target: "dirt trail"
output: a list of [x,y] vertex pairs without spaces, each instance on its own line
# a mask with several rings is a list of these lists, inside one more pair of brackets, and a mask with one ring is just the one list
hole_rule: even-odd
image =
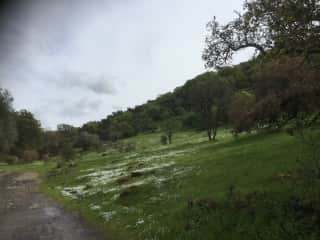
[[0,173],[0,239],[3,240],[100,240],[105,239],[100,236],[77,216],[65,211],[55,203],[36,190],[39,183],[39,177],[34,173],[12,174]]

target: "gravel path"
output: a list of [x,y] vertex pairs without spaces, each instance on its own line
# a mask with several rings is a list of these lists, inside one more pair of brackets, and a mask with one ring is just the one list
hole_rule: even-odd
[[65,211],[54,202],[45,197],[44,195],[37,191],[39,180],[38,176],[34,173],[12,174],[8,174],[0,172],[0,239],[3,240],[100,240],[105,239],[98,235],[95,231],[76,215]]

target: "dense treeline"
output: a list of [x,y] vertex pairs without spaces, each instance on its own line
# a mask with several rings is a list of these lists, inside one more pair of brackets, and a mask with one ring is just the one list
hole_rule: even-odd
[[197,129],[199,130],[210,129],[212,139],[217,127],[228,123],[227,106],[233,93],[238,90],[250,88],[252,84],[252,80],[249,73],[254,65],[254,61],[237,66],[223,68],[216,72],[207,72],[187,81],[185,85],[177,88],[172,92],[161,95],[156,99],[139,106],[122,111],[115,112],[100,121],[89,122],[83,125],[80,130],[99,135],[102,140],[115,140],[132,136],[143,132],[164,131],[174,124],[176,131],[181,128],[188,129]]
[[42,138],[42,132],[41,128],[40,123],[31,113],[26,110],[22,110],[17,112],[12,107],[13,98],[7,90],[0,89],[0,151],[2,160],[12,163],[19,158],[23,159],[27,161],[35,160],[40,158],[39,153],[41,148]]
[[301,57],[291,57],[283,56],[276,59],[270,58],[263,60],[259,58],[233,67],[223,67],[214,72],[207,72],[187,81],[185,85],[177,88],[172,92],[160,96],[155,100],[129,110],[116,112],[101,121],[85,123],[80,129],[97,135],[104,140],[115,140],[132,136],[142,132],[155,131],[165,131],[166,125],[170,125],[169,120],[179,121],[178,128],[207,130],[209,139],[214,141],[218,127],[225,126],[230,126],[235,135],[245,131],[249,132],[254,129],[281,127],[293,120],[306,120],[314,116],[316,121],[319,109],[319,93],[320,89],[318,76],[320,72],[318,68],[313,68],[311,64],[303,63]]
[[84,151],[100,148],[101,142],[98,136],[84,131],[80,131],[80,129],[66,124],[62,124],[58,125],[57,130],[53,131],[45,130],[41,128],[40,121],[36,119],[32,113],[26,110],[15,111],[12,106],[13,98],[7,90],[0,89],[0,155],[1,161],[4,161],[10,164],[18,162],[29,162],[35,160],[46,160],[51,156],[55,156],[59,154],[67,160],[72,159],[75,155],[75,148]]

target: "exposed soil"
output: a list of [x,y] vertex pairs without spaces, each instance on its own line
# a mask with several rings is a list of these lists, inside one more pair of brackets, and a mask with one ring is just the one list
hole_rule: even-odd
[[3,240],[99,240],[106,239],[101,236],[90,226],[85,223],[77,214],[67,212],[60,207],[54,202],[46,197],[38,191],[39,178],[36,173],[10,174],[0,172],[0,239]]

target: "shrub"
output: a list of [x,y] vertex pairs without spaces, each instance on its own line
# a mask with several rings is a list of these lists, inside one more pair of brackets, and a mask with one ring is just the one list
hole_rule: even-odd
[[253,114],[251,112],[253,108],[254,110],[256,100],[254,95],[251,93],[244,91],[242,91],[235,94],[234,95],[230,104],[228,114],[229,120],[232,126],[232,134],[235,136],[242,132],[250,132],[253,127],[254,127],[255,123]]
[[6,164],[11,165],[17,162],[17,157],[15,156],[4,154],[5,155],[1,155],[0,158],[1,158],[0,161],[3,162],[8,163]]
[[67,143],[63,145],[61,151],[61,155],[66,161],[67,159],[67,161],[75,158],[75,152],[71,143]]
[[101,142],[99,136],[95,134],[91,134],[86,132],[81,132],[79,136],[78,140],[76,144],[77,147],[79,147],[84,151],[86,151],[92,149],[98,150],[101,146]]
[[39,160],[40,156],[39,158],[39,153],[35,150],[27,150],[23,151],[23,154],[22,159],[27,162],[36,161],[34,160]]
[[48,161],[50,157],[50,156],[47,152],[46,154],[42,154],[41,156],[41,160]]
[[161,144],[166,145],[168,143],[168,139],[167,135],[161,135],[160,140]]
[[56,167],[51,169],[46,176],[51,177],[57,176],[63,174],[68,174],[71,170],[72,169],[78,165],[72,160],[67,162],[63,160],[58,160],[56,164]]

